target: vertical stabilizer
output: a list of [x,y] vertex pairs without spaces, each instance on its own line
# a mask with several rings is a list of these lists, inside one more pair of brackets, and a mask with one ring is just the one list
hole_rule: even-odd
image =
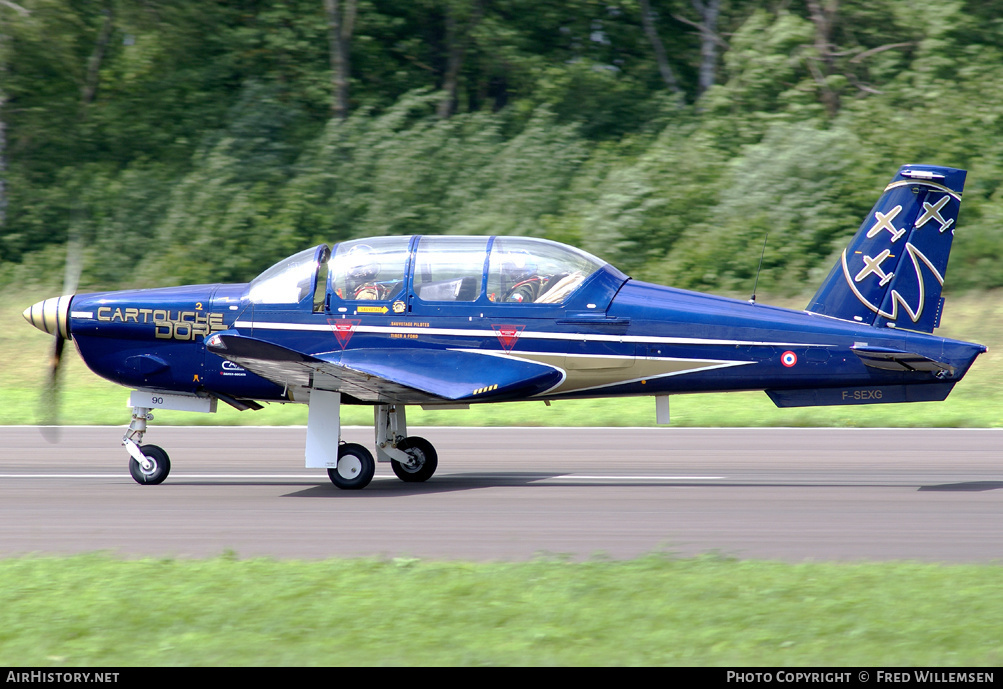
[[943,301],[941,294],[967,171],[944,167],[920,165],[905,165],[898,171],[808,306],[808,311],[877,326],[890,326],[931,333],[939,324]]

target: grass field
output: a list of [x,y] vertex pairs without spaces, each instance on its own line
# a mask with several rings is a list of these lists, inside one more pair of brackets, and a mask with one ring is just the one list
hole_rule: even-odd
[[[672,426],[804,426],[997,427],[1003,425],[1003,391],[997,383],[1003,376],[1003,304],[996,292],[949,297],[939,335],[983,343],[990,347],[945,402],[789,409],[777,409],[763,392],[686,395],[672,397]],[[416,407],[408,408],[408,422],[413,425],[530,426],[653,426],[655,421],[653,398],[560,401],[547,408],[541,401],[474,406],[466,411],[424,411]],[[25,307],[50,294],[20,294],[3,294],[0,303],[0,425],[34,424],[46,418],[40,403],[52,338],[26,324],[20,314]],[[63,381],[59,417],[62,424],[127,425],[129,420],[128,390],[93,376],[71,346],[64,353]],[[220,413],[209,415],[166,411],[157,413],[155,424],[180,425],[305,425],[307,409],[302,405],[270,405],[259,412],[238,412],[220,403]],[[345,406],[342,421],[346,425],[371,425],[372,408]],[[771,302],[797,308],[808,302],[807,298]]]
[[60,559],[26,558],[0,561],[0,666],[101,666],[510,665],[865,666],[999,666],[1003,661],[1003,589],[999,585],[999,567],[918,565],[913,563],[792,565],[706,557],[685,560],[656,554],[630,561],[495,563],[480,564],[408,560],[332,560],[316,562],[242,561],[226,556],[209,560],[116,560],[99,554]]

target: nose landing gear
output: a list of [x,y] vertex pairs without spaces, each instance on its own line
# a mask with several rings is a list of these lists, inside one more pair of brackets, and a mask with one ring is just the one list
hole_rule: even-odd
[[167,452],[157,445],[142,445],[143,438],[147,430],[147,422],[153,420],[152,408],[207,413],[214,413],[217,407],[216,399],[205,396],[176,394],[142,391],[132,391],[129,403],[133,410],[131,422],[123,437],[122,443],[130,455],[129,470],[134,480],[141,485],[156,485],[162,483],[170,474],[171,464]]
[[161,448],[155,445],[140,445],[146,430],[147,421],[154,419],[149,409],[144,407],[134,407],[131,423],[123,438],[123,443],[130,455],[129,469],[131,475],[136,482],[142,485],[156,485],[162,483],[167,477],[170,471],[170,462],[168,454]]

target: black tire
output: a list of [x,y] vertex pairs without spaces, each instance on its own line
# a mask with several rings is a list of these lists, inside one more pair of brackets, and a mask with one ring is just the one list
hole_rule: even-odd
[[129,469],[131,475],[136,482],[142,485],[156,485],[162,483],[168,476],[171,466],[168,454],[161,447],[154,445],[143,445],[138,447],[143,455],[153,463],[153,467],[149,470],[144,470],[139,462],[130,456]]
[[375,472],[375,462],[371,453],[364,446],[353,443],[347,443],[339,446],[338,455],[338,468],[328,469],[328,475],[333,484],[339,488],[347,490],[356,490],[364,488],[371,482]]
[[397,448],[407,453],[412,459],[411,464],[405,464],[391,459],[392,469],[399,479],[406,482],[423,482],[431,478],[437,468],[437,454],[431,443],[424,438],[414,436],[406,438],[398,443]]

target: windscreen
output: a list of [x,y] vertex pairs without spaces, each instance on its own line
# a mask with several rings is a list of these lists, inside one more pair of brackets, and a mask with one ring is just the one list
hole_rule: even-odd
[[323,246],[309,249],[298,253],[274,265],[263,272],[249,284],[248,297],[252,303],[267,304],[298,304],[312,291],[320,257],[327,247]]

